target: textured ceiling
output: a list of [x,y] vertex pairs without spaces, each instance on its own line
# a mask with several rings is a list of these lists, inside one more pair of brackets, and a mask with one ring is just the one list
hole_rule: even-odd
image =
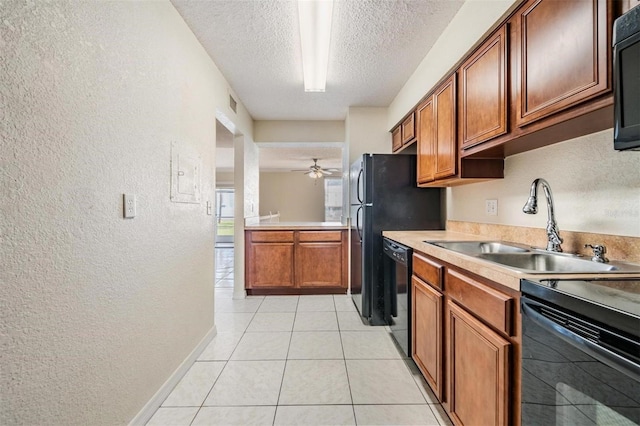
[[292,0],[171,0],[176,8],[217,65],[253,118],[259,120],[344,120],[349,106],[388,106],[463,3],[463,0],[335,0],[327,88],[325,93],[304,93],[297,21],[297,2]]

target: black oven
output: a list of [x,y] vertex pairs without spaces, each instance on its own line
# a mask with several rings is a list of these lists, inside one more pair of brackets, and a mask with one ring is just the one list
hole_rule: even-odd
[[387,304],[386,318],[390,327],[393,337],[407,357],[411,357],[411,297],[412,249],[384,237],[383,242],[384,262],[383,260],[385,298],[391,302]]
[[640,280],[617,279],[613,280],[546,280],[521,282],[522,340],[522,425],[640,425]]
[[636,6],[615,21],[613,31],[613,63],[614,105],[614,149],[619,150],[640,150],[640,6]]

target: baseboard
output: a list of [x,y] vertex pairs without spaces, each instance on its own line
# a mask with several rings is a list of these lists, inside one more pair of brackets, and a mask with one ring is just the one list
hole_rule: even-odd
[[216,326],[214,325],[206,334],[199,343],[188,356],[165,382],[149,401],[145,405],[142,409],[130,422],[128,426],[133,426],[144,425],[148,422],[171,392],[178,383],[184,376],[200,355],[217,334]]

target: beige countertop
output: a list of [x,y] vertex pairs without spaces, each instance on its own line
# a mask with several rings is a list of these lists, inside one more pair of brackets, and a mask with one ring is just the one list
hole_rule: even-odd
[[245,230],[339,230],[348,229],[348,227],[338,222],[263,222],[255,225],[245,225]]
[[607,277],[612,278],[632,277],[640,279],[640,274],[625,274],[619,273],[611,274],[533,274],[521,272],[484,260],[426,243],[423,241],[492,241],[496,240],[479,235],[447,231],[384,231],[382,235],[418,251],[459,267],[515,290],[520,290],[520,279],[525,278],[533,279],[554,278],[567,278],[578,279]]

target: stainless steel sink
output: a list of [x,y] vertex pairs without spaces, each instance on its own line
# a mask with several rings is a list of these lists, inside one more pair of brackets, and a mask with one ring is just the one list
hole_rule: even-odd
[[427,243],[458,252],[469,255],[476,255],[484,253],[519,253],[530,252],[529,248],[514,243],[510,243],[495,241],[484,242],[482,241],[424,241]]
[[498,264],[508,268],[523,272],[535,274],[579,274],[602,273],[640,273],[640,265],[622,262],[598,263],[586,258],[571,254],[552,252],[531,248],[515,243],[495,241],[424,241],[427,243]]
[[568,255],[564,255],[552,253],[536,253],[516,254],[494,253],[487,253],[476,256],[479,258],[517,269],[523,271],[533,273],[603,273],[617,271],[618,267],[610,263],[599,263],[586,259],[579,258]]

